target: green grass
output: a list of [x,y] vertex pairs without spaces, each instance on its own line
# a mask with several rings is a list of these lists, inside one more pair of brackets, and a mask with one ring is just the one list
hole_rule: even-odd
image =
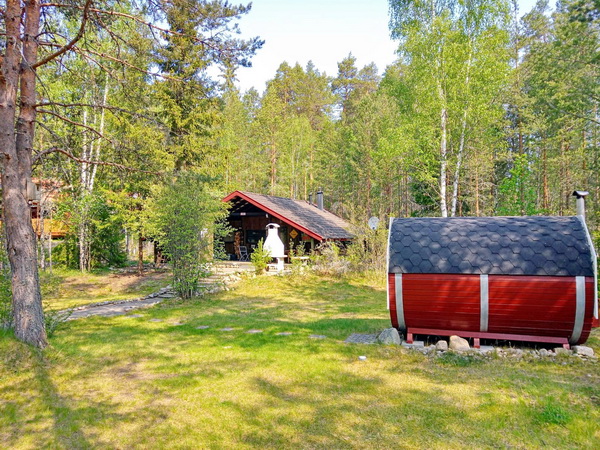
[[108,301],[126,300],[147,295],[171,283],[170,274],[164,271],[149,271],[141,278],[135,272],[127,273],[112,272],[108,270],[101,270],[85,273],[76,270],[60,269],[55,269],[52,274],[45,272],[41,273],[43,296],[45,308],[52,310],[63,309],[94,303]]
[[[557,362],[495,359],[479,361],[451,355],[437,360],[393,346],[343,344],[343,340],[353,332],[370,333],[388,327],[384,287],[370,279],[348,281],[310,277],[305,279],[262,277],[245,281],[235,290],[185,303],[177,301],[141,312],[142,318],[93,318],[71,322],[52,337],[50,348],[41,354],[5,335],[0,337],[0,448],[415,448],[595,448],[600,440],[600,376],[597,363],[568,359]],[[309,339],[310,334],[326,334],[325,340]],[[262,334],[247,334],[248,329],[262,329]],[[290,336],[276,336],[276,332],[293,332]],[[226,326],[236,329],[231,332],[219,331]],[[210,325],[208,330],[195,329],[200,325]]]

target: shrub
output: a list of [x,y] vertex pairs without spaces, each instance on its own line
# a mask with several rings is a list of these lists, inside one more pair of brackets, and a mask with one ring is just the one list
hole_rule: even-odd
[[306,264],[303,260],[298,258],[304,257],[307,255],[304,244],[300,243],[294,247],[293,241],[290,241],[289,248],[289,255],[290,257],[292,274],[296,275],[305,273],[307,268]]
[[263,242],[262,238],[258,243],[257,247],[252,253],[250,257],[252,263],[254,267],[257,274],[260,274],[265,272],[268,264],[272,259],[268,250],[264,249]]
[[183,172],[178,174],[164,184],[155,186],[147,203],[146,212],[148,227],[148,234],[158,242],[171,263],[173,268],[173,287],[182,298],[187,299],[196,294],[199,278],[205,274],[206,262],[212,259],[217,235],[226,231],[223,227],[215,225],[225,216],[226,206],[220,199],[219,194],[211,190],[212,179],[196,174]]
[[387,262],[388,228],[380,224],[379,228],[375,230],[365,227],[354,227],[353,232],[355,238],[348,248],[347,252],[347,256],[353,271],[362,272],[367,272],[371,271],[381,273],[385,273],[387,266]]
[[324,275],[333,275],[337,276],[347,274],[350,270],[350,261],[341,255],[340,248],[335,242],[325,242],[317,247],[316,251],[311,258],[313,262],[313,269],[318,273]]
[[68,320],[74,310],[71,308],[67,310],[60,311],[52,310],[48,310],[47,311],[45,307],[44,315],[46,332],[48,337],[52,337],[58,328]]

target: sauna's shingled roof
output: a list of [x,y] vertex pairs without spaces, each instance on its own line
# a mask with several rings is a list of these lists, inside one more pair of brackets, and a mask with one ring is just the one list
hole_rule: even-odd
[[576,216],[564,217],[533,216],[529,217],[442,218],[400,218],[391,220],[389,247],[389,273],[501,274],[508,275],[579,276],[593,276],[593,251],[588,240],[587,231],[581,218]]

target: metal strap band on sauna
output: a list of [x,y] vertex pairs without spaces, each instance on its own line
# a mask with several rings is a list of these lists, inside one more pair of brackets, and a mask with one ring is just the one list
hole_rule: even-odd
[[406,326],[404,316],[403,298],[402,279],[402,274],[395,274],[395,288],[396,306],[396,310],[398,325],[399,329],[406,329]]
[[584,216],[578,216],[578,217],[585,231],[586,235],[586,239],[590,250],[593,268],[594,284],[594,299],[593,316],[596,320],[599,317],[598,304],[598,257],[596,253],[592,239],[586,224]]
[[387,298],[387,310],[390,310],[390,288],[389,284],[390,264],[390,239],[392,231],[392,228],[394,217],[390,217],[388,225],[388,235],[386,255],[386,268],[387,266],[386,272],[388,275],[386,278],[386,288],[388,293]]
[[572,345],[578,342],[581,336],[582,331],[584,322],[585,311],[586,301],[586,288],[585,284],[586,278],[582,276],[576,276],[576,304],[575,319],[574,323],[573,332],[569,341]]
[[480,277],[480,332],[488,332],[489,303],[489,282],[487,274],[481,274]]

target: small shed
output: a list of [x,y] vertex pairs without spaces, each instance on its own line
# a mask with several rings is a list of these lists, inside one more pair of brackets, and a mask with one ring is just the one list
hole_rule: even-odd
[[583,216],[561,217],[537,217],[425,218],[391,219],[389,234],[388,305],[393,326],[407,333],[408,341],[415,334],[442,335],[456,334],[465,337],[474,337],[477,346],[480,338],[551,342],[565,345],[584,343],[598,320],[596,255]]
[[222,200],[230,204],[227,222],[234,231],[225,240],[225,251],[233,258],[239,257],[237,247],[244,246],[250,253],[260,240],[266,238],[266,225],[273,223],[279,225],[279,236],[285,245],[285,253],[288,254],[290,241],[295,247],[302,246],[308,251],[320,243],[326,241],[334,241],[342,243],[350,241],[353,237],[349,230],[350,224],[338,216],[324,209],[323,204],[322,191],[317,194],[317,205],[307,201],[241,191],[234,191]]

